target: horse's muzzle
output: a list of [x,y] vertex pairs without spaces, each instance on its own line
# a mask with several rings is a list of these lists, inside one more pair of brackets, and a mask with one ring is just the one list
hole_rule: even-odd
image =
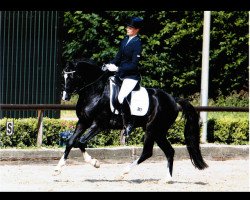
[[62,100],[67,101],[69,101],[71,97],[66,91],[63,91],[63,93]]

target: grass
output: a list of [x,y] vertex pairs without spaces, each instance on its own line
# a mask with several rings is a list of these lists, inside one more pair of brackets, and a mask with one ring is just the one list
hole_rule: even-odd
[[[208,119],[214,118],[217,119],[226,118],[243,119],[249,119],[249,113],[247,112],[225,112],[219,111],[221,112],[207,112],[208,114]],[[61,112],[61,118],[77,118],[75,111],[71,111],[63,110]]]
[[77,118],[76,113],[74,110],[61,110],[60,116],[62,117],[60,118]]
[[[61,110],[60,114],[61,118],[77,118],[76,113],[76,111],[74,110]],[[71,100],[67,102],[68,101],[61,101],[61,104],[64,105],[75,105],[78,99],[78,95],[73,95],[71,98]]]

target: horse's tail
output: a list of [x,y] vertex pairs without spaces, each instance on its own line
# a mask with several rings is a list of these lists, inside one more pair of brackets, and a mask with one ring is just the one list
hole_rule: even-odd
[[199,116],[195,109],[190,103],[187,99],[175,98],[176,102],[182,107],[183,114],[185,118],[185,125],[184,134],[185,140],[190,157],[192,164],[200,170],[204,169],[208,166],[203,159],[201,154],[200,147],[200,129]]

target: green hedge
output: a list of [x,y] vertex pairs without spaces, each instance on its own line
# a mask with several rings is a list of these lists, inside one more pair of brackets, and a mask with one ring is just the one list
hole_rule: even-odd
[[[236,144],[244,145],[249,143],[249,121],[246,119],[240,119],[236,120],[227,118],[228,119],[210,119],[208,122],[208,142],[213,143]],[[37,119],[33,118],[21,119],[14,119],[14,135],[6,135],[6,125],[7,119],[5,118],[0,120],[0,147],[31,147],[36,146],[37,134],[38,130],[37,125]],[[55,147],[59,146],[60,138],[60,133],[67,130],[73,131],[76,121],[63,120],[59,119],[54,119],[44,118],[43,125],[43,146],[50,146]],[[88,147],[111,146],[118,146],[120,142],[120,131],[116,130],[111,130],[102,132],[88,143]],[[185,144],[184,139],[184,120],[178,119],[171,129],[169,131],[168,140],[173,144]],[[143,131],[141,128],[137,128],[130,136],[128,141],[128,145],[141,145],[143,140]]]
[[[9,147],[29,147],[36,146],[38,127],[38,122],[36,118],[14,119],[14,133],[12,136],[6,135],[6,125],[7,119],[5,118],[0,120],[0,146]],[[75,121],[69,121],[57,119],[44,118],[43,125],[43,146],[55,146],[59,145],[59,139],[60,141],[59,133],[64,131],[67,130],[72,130],[75,125]],[[12,121],[13,119],[8,119],[8,121]]]
[[208,142],[214,143],[213,142],[229,144],[233,144],[240,145],[249,144],[249,121],[247,120],[236,120],[228,118],[224,119],[210,119],[208,122]]

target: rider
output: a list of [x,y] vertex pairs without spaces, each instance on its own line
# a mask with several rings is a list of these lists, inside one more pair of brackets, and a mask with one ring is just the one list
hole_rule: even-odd
[[121,41],[119,50],[114,59],[110,63],[106,65],[109,71],[116,71],[115,78],[120,80],[122,83],[120,91],[118,95],[119,108],[118,109],[122,115],[123,121],[124,131],[124,135],[128,136],[131,132],[133,128],[134,118],[131,114],[128,102],[125,98],[129,95],[136,85],[140,83],[141,79],[138,66],[141,55],[142,50],[142,46],[141,41],[138,35],[139,31],[142,27],[143,19],[139,17],[130,17],[126,25],[127,36]]

